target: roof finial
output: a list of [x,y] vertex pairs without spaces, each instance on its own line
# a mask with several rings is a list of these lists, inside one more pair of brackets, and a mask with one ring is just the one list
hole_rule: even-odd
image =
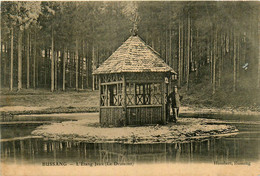
[[135,22],[132,29],[130,30],[132,35],[133,36],[137,36],[138,29],[137,26],[136,22]]

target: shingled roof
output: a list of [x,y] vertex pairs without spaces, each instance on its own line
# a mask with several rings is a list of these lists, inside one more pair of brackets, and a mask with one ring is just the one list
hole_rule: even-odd
[[161,59],[158,53],[149,46],[145,44],[145,42],[138,36],[131,36],[105,61],[92,73],[95,74],[105,74],[112,73],[135,72],[170,72],[174,74],[176,74],[176,72]]

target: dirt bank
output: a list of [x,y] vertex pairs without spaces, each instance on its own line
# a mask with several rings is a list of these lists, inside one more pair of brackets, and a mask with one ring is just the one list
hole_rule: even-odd
[[229,107],[221,108],[213,108],[202,107],[188,106],[184,106],[180,108],[181,113],[198,114],[226,114],[249,115],[260,115],[260,110],[254,111],[250,110],[247,108],[233,108]]
[[44,125],[37,128],[32,134],[38,136],[43,136],[50,139],[61,140],[83,140],[89,142],[96,142],[94,143],[102,142],[135,143],[155,143],[164,142],[168,143],[177,142],[183,142],[189,140],[198,140],[208,138],[214,136],[228,135],[236,133],[238,131],[235,127],[228,125],[210,125],[206,123],[213,123],[217,120],[208,119],[180,118],[177,124],[171,123],[164,126],[160,125],[145,126],[139,127],[114,127],[108,128],[100,127],[98,121],[98,116],[93,116],[93,117],[76,121],[70,121],[59,123],[54,123],[50,125]]

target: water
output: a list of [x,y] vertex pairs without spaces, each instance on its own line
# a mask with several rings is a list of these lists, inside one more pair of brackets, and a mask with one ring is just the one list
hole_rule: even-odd
[[41,138],[25,138],[15,139],[11,137],[26,136],[36,127],[34,126],[26,126],[24,133],[20,134],[14,132],[10,133],[13,130],[18,128],[6,127],[1,129],[2,135],[9,139],[9,140],[1,142],[1,158],[2,162],[16,164],[29,164],[48,165],[58,161],[59,164],[74,165],[88,165],[110,163],[128,164],[153,163],[196,163],[233,162],[251,163],[258,162],[260,158],[259,143],[259,137],[260,133],[258,121],[254,121],[255,123],[236,123],[238,121],[233,121],[234,125],[240,130],[239,134],[232,136],[220,138],[214,138],[202,141],[192,141],[185,143],[177,143],[167,144],[163,143],[157,144],[130,144],[108,143],[88,143],[81,141],[58,141],[48,140]]

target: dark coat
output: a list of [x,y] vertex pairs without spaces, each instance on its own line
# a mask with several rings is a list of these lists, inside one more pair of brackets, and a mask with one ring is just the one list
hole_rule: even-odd
[[171,102],[171,106],[174,108],[179,108],[180,106],[180,102],[182,98],[179,94],[179,93],[172,92],[168,95],[167,102],[169,105]]

